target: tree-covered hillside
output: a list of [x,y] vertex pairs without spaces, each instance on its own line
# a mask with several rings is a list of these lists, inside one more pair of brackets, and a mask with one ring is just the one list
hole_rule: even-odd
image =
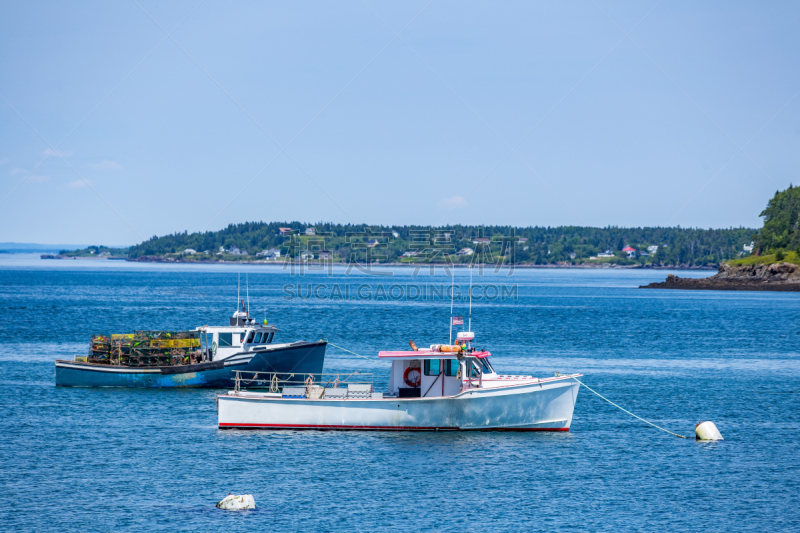
[[153,238],[129,249],[129,258],[193,261],[263,259],[265,251],[280,250],[280,258],[330,259],[336,262],[358,261],[381,262],[433,262],[451,260],[465,262],[478,260],[485,263],[548,264],[614,263],[618,264],[712,266],[743,255],[743,247],[753,240],[754,229],[740,228],[710,230],[678,228],[597,228],[573,226],[562,227],[456,226],[449,227],[340,225],[327,223],[307,224],[296,222],[249,222],[230,226],[220,231],[189,234],[185,232]]
[[761,230],[757,233],[755,242],[758,254],[768,254],[780,251],[800,251],[800,188],[796,188],[790,185],[788,189],[776,193],[760,216],[764,218],[764,224]]

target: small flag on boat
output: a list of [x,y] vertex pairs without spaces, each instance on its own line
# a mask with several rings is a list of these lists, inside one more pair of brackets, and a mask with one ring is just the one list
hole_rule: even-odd
[[451,325],[464,325],[463,316],[453,316],[455,317],[451,317]]

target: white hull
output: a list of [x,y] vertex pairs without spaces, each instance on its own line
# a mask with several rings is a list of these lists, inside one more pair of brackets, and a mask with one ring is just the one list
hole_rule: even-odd
[[560,376],[554,378],[535,380],[495,387],[470,389],[453,396],[425,398],[341,399],[305,399],[283,398],[275,394],[239,391],[218,396],[219,428],[260,429],[417,430],[505,430],[528,431],[569,431],[580,384],[570,376]]

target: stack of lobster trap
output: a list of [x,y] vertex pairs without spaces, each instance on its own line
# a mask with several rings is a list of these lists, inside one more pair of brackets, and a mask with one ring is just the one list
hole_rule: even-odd
[[87,360],[91,362],[114,365],[137,366],[171,366],[187,364],[202,361],[201,341],[200,333],[195,331],[180,331],[182,332],[140,330],[130,334],[92,335],[90,353]]

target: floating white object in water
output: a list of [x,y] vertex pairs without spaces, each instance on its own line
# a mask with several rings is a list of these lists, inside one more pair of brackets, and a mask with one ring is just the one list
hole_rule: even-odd
[[699,422],[696,426],[695,431],[697,440],[724,440],[722,436],[717,428],[714,423],[709,421]]
[[238,510],[255,509],[256,505],[253,496],[249,494],[243,495],[236,495],[230,494],[215,505],[219,508],[226,510]]

